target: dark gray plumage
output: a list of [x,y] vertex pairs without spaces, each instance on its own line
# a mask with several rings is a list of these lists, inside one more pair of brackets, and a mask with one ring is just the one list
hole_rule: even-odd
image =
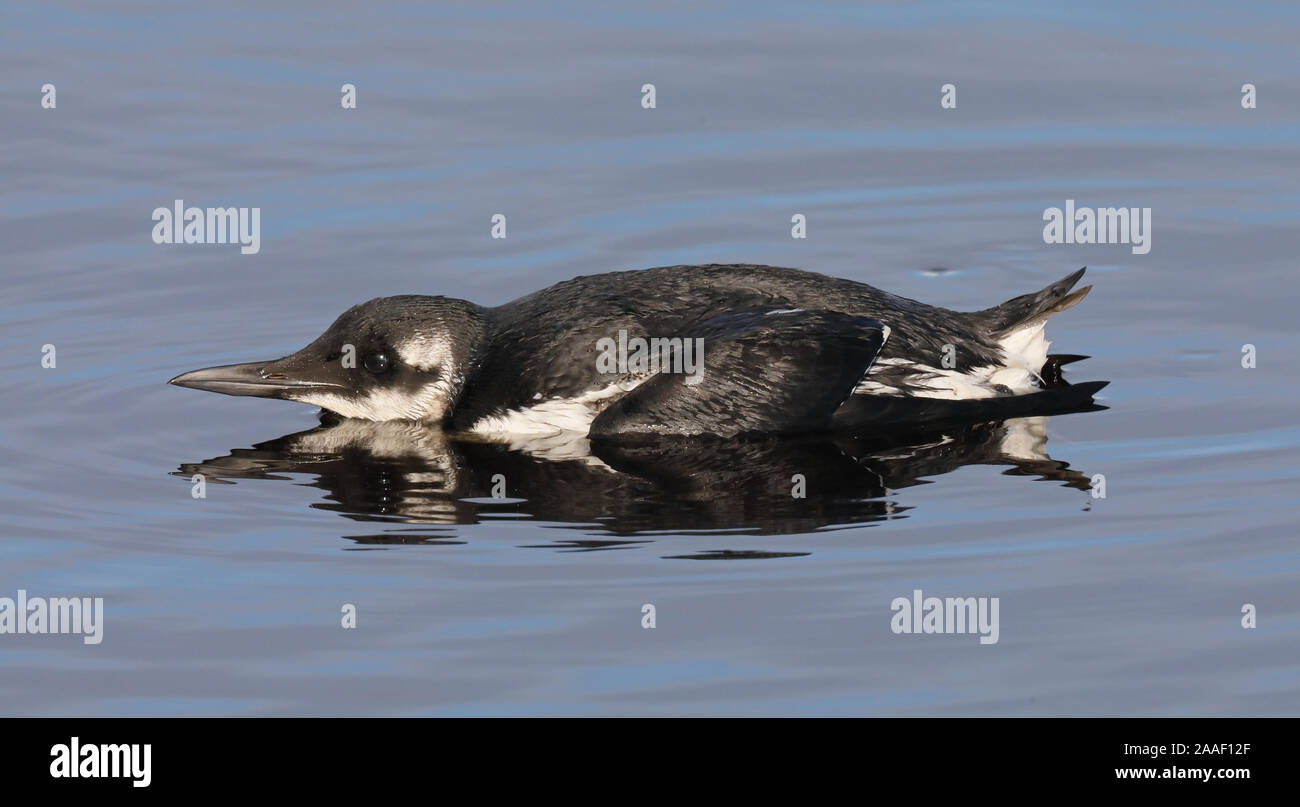
[[[172,383],[227,393],[286,398],[320,405],[343,415],[377,420],[407,418],[442,423],[453,430],[506,432],[518,426],[568,428],[577,421],[595,437],[609,439],[662,435],[780,433],[873,428],[922,420],[939,421],[1058,411],[1088,403],[1104,382],[1070,387],[1060,376],[1059,363],[1036,354],[1042,320],[1077,303],[1089,289],[1071,292],[1083,269],[1044,289],[981,311],[961,313],[893,295],[865,284],[794,269],[752,265],[670,266],[574,278],[493,309],[443,297],[383,297],[352,308],[306,349],[281,360],[196,371],[175,378]],[[687,384],[680,375],[602,371],[596,345],[622,331],[632,336],[703,338],[703,383]],[[359,358],[350,368],[342,365],[346,346]],[[1009,357],[1010,344],[1022,342],[1025,357]],[[996,381],[1004,376],[1018,378],[1016,390]]]

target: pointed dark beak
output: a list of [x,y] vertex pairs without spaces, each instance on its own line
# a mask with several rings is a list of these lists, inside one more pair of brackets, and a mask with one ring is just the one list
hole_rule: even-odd
[[230,395],[281,398],[291,391],[309,388],[339,388],[338,384],[294,378],[285,373],[280,361],[274,361],[227,365],[201,369],[179,375],[167,382],[179,386]]

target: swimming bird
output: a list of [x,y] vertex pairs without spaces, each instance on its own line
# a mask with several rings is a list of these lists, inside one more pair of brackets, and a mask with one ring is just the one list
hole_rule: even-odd
[[1079,303],[1092,287],[1073,290],[1084,268],[1043,289],[967,314],[921,303],[861,283],[795,269],[755,265],[670,266],[581,276],[493,308],[447,297],[408,295],[378,298],[349,308],[313,343],[282,359],[200,369],[171,378],[170,384],[227,394],[279,398],[315,405],[346,418],[419,421],[491,439],[569,433],[610,440],[709,435],[720,437],[917,427],[950,421],[972,422],[1087,408],[1106,381],[1072,385],[1063,380],[1060,366],[1086,357],[1047,354],[1046,319]]

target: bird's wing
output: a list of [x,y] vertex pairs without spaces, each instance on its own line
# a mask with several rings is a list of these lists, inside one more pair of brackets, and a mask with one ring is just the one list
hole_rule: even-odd
[[1095,403],[1093,396],[1109,384],[1108,380],[1075,384],[1061,383],[1037,392],[1015,395],[973,399],[944,399],[901,395],[855,394],[837,410],[833,419],[833,428],[838,432],[857,434],[872,434],[887,430],[926,429],[931,430],[948,426],[1005,420],[1011,418],[1100,410],[1106,407]]
[[589,432],[593,439],[621,439],[652,435],[712,435],[728,437],[749,433],[796,433],[830,429],[832,416],[871,367],[890,330],[879,321],[835,312],[794,309],[754,309],[716,315],[687,330],[681,351],[693,351],[695,366],[682,363],[662,369],[596,417]]

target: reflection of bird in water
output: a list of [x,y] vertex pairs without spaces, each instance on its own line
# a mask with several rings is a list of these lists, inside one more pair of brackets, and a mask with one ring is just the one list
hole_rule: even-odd
[[1085,491],[1090,479],[1046,455],[1045,417],[1026,418],[903,433],[871,439],[832,434],[797,438],[730,439],[694,438],[635,443],[544,439],[534,446],[454,439],[435,427],[402,421],[374,422],[324,416],[320,427],[285,436],[206,461],[181,465],[178,475],[202,474],[215,483],[237,479],[284,479],[289,474],[309,474],[328,501],[312,505],[358,521],[388,522],[395,526],[379,534],[353,538],[362,543],[437,543],[452,536],[402,525],[465,525],[500,512],[572,526],[582,537],[553,545],[584,549],[618,544],[616,537],[660,532],[733,531],[760,534],[790,534],[901,517],[906,509],[888,500],[890,491],[924,483],[968,464],[1005,465],[1009,474],[1031,475]]

